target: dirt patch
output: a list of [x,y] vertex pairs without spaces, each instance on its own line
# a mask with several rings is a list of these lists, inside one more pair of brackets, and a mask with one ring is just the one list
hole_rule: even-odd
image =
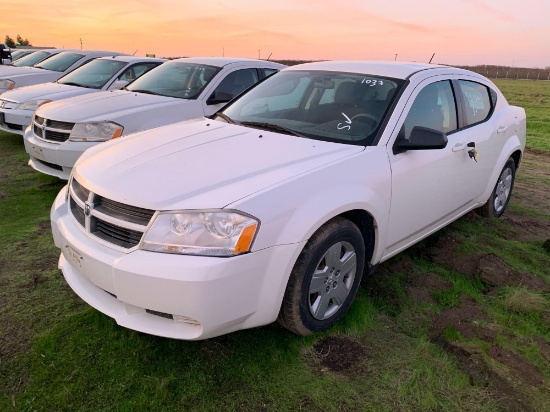
[[452,286],[452,282],[446,281],[439,276],[433,273],[424,273],[422,274],[408,277],[410,286],[407,287],[407,292],[413,301],[434,304],[436,303],[432,297],[432,293],[442,291],[450,288]]
[[498,256],[494,254],[488,254],[479,258],[477,270],[476,274],[484,284],[490,287],[509,286],[521,287],[540,292],[546,292],[550,291],[550,285],[540,278],[528,273],[516,272]]
[[537,387],[543,385],[544,378],[541,372],[534,366],[525,361],[513,352],[507,349],[495,345],[489,349],[488,354],[490,357],[506,365],[511,368],[525,381],[529,384]]
[[541,354],[548,364],[550,365],[550,343],[544,339],[539,337],[534,337],[533,339],[536,343],[540,350]]
[[522,241],[543,241],[550,238],[550,220],[537,219],[532,217],[518,214],[509,210],[500,218],[509,225],[510,228],[501,232],[502,237],[506,239],[510,239]]
[[8,196],[8,194],[2,191],[0,191],[0,200],[6,199]]
[[461,302],[459,306],[450,308],[443,311],[435,318],[432,329],[430,332],[430,339],[435,340],[441,338],[446,329],[451,328],[457,331],[463,336],[470,339],[476,338],[491,342],[496,338],[496,331],[494,326],[491,322],[491,318],[486,313],[482,306],[470,297],[462,293],[459,298]]
[[531,411],[532,407],[526,398],[527,396],[514,388],[507,380],[496,373],[492,368],[487,365],[479,351],[474,347],[459,344],[459,343],[441,340],[440,344],[447,352],[455,356],[458,361],[458,367],[469,376],[471,385],[486,388],[494,399],[503,405],[507,411]]
[[477,268],[480,256],[478,255],[473,255],[469,256],[456,254],[455,251],[460,244],[460,241],[450,234],[449,236],[442,236],[437,239],[434,245],[426,249],[426,257],[433,262],[447,267],[459,273],[470,275],[474,274]]
[[348,337],[336,335],[324,338],[315,343],[313,347],[314,354],[321,366],[332,372],[343,373],[350,371],[357,365],[358,360],[362,361],[367,358],[368,350],[364,345],[357,341]]

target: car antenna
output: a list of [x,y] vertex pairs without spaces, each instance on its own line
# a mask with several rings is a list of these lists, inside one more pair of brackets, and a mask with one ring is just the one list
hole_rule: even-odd
[[432,61],[435,55],[435,54],[434,52],[429,62],[430,65]]
[[137,53],[138,49],[136,49],[136,50],[133,54],[134,57],[136,53]]
[[266,60],[266,61],[270,61],[269,60],[272,54],[271,52],[270,54]]

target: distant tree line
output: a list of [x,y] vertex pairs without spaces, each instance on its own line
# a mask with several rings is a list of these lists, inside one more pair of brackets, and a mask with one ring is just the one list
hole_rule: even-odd
[[543,69],[537,68],[516,67],[506,66],[484,65],[478,65],[476,66],[457,66],[480,74],[490,78],[496,78],[528,80],[550,80],[550,66]]
[[18,46],[32,46],[32,45],[27,38],[24,39],[18,34],[15,41],[8,35],[5,36],[5,43],[8,47],[12,48],[16,48]]

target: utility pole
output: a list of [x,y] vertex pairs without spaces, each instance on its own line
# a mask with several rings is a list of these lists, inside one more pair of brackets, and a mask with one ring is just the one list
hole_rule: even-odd
[[222,57],[224,57],[224,47],[222,47]]
[[395,61],[396,61],[398,54],[395,54],[394,62]]
[[82,51],[82,38],[80,38],[81,49]]
[[258,50],[258,59],[260,59],[260,54],[261,50]]

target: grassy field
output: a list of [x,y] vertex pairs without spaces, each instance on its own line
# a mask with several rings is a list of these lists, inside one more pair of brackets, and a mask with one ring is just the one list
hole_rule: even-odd
[[49,224],[49,208],[62,183],[58,180],[35,172],[28,166],[21,137],[0,132],[0,384],[0,411],[133,411],[137,410],[180,411],[492,411],[504,410],[550,411],[550,252],[543,244],[550,236],[550,115],[550,82],[497,81],[510,102],[524,106],[528,115],[528,146],[533,149],[526,152],[509,210],[498,220],[485,220],[472,213],[383,265],[362,286],[346,319],[327,333],[309,337],[297,337],[275,324],[200,342],[174,341],[129,331],[82,302],[66,284],[56,264],[59,251],[53,246]]

